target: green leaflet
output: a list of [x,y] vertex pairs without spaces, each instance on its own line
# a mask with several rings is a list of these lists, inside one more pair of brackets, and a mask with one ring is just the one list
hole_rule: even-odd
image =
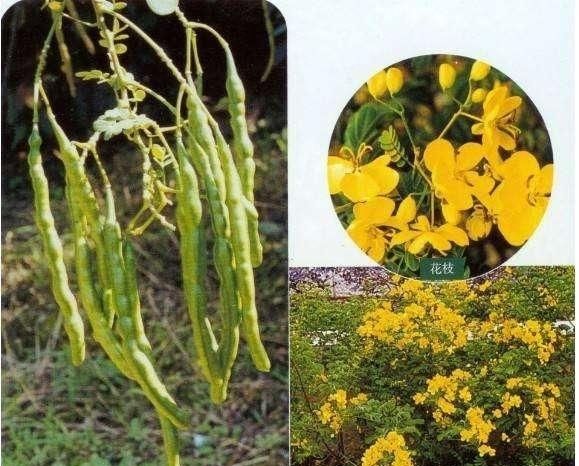
[[98,117],[93,124],[93,130],[103,133],[104,140],[108,140],[112,137],[120,134],[124,131],[139,128],[144,128],[150,126],[153,122],[147,116],[142,114],[136,115],[132,113],[129,109],[116,107],[116,108],[107,110],[104,114]]
[[391,124],[387,129],[383,131],[379,138],[379,142],[381,147],[387,155],[391,157],[392,162],[396,162],[398,166],[402,166],[398,163],[400,162],[404,165],[405,149],[401,144],[399,140],[398,136],[393,126]]
[[395,115],[383,105],[370,103],[364,105],[358,110],[354,114],[349,120],[344,133],[344,145],[348,146],[355,152],[361,143],[371,144],[378,134],[381,126],[385,120],[392,118]]

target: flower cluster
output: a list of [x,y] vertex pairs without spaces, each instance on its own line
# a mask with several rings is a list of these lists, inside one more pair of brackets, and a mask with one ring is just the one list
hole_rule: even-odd
[[[329,156],[327,161],[329,189],[335,204],[350,237],[374,261],[387,264],[403,260],[405,253],[417,257],[438,257],[450,254],[462,254],[461,249],[489,237],[494,228],[512,246],[519,247],[526,242],[538,225],[546,210],[552,187],[553,163],[541,164],[538,157],[517,143],[521,132],[516,125],[516,114],[525,104],[520,96],[510,94],[511,83],[486,79],[492,69],[488,64],[476,60],[472,65],[467,79],[468,92],[461,102],[457,97],[459,91],[453,92],[458,72],[450,62],[439,66],[439,83],[448,103],[457,102],[458,108],[437,137],[421,145],[417,144],[406,119],[405,109],[399,94],[403,88],[406,70],[395,67],[380,71],[367,82],[367,90],[376,105],[384,107],[394,119],[384,130],[366,131],[368,137],[355,148],[344,144],[338,152]],[[458,120],[471,121],[469,140],[460,142],[450,138],[452,128]],[[402,146],[395,128],[405,132],[409,147]],[[412,190],[407,187],[409,177],[415,181]]]
[[348,398],[346,390],[338,389],[336,392],[328,396],[327,401],[321,405],[320,409],[315,412],[323,425],[328,425],[334,433],[338,433],[343,424],[347,408],[358,406],[366,402],[368,398],[366,394],[360,393],[350,398]]
[[488,321],[483,322],[480,327],[481,335],[491,337],[495,342],[500,343],[522,342],[530,349],[536,352],[539,360],[544,364],[548,362],[555,350],[555,346],[557,342],[557,334],[551,323],[547,322],[541,322],[531,319],[524,322],[519,322],[513,319],[504,318],[499,314],[494,312],[489,315]]
[[361,466],[375,466],[379,465],[398,466],[412,466],[411,453],[408,451],[404,437],[395,431],[390,431],[386,436],[378,438],[364,453],[361,462]]
[[419,406],[427,402],[431,403],[435,408],[432,415],[436,422],[443,424],[446,422],[445,415],[451,415],[455,413],[457,409],[455,405],[458,402],[467,403],[472,399],[472,395],[468,386],[468,382],[472,377],[470,373],[457,368],[448,376],[437,374],[432,378],[427,381],[427,388],[425,392],[416,393],[413,398],[414,402]]
[[398,349],[402,349],[412,346],[417,346],[422,349],[429,349],[435,353],[446,352],[450,353],[466,344],[468,337],[468,329],[464,317],[459,313],[452,310],[442,303],[438,303],[430,308],[426,308],[419,304],[410,304],[404,307],[401,312],[397,312],[392,309],[392,302],[387,301],[379,308],[366,314],[363,323],[358,329],[358,334],[366,338],[374,338],[383,343],[392,345]]
[[[456,350],[463,348],[470,342],[488,341],[514,348],[524,346],[535,355],[541,364],[546,364],[556,349],[559,337],[552,324],[531,319],[521,322],[511,318],[507,318],[496,312],[491,312],[487,319],[467,319],[460,309],[454,309],[438,299],[432,288],[419,282],[413,281],[399,287],[399,291],[393,293],[392,300],[385,301],[377,308],[365,314],[362,323],[357,330],[359,335],[370,341],[374,340],[401,350],[412,347],[431,351],[435,354],[442,353],[452,354]],[[412,304],[406,304],[399,309],[395,308],[396,295],[408,297],[412,296]],[[476,296],[475,291],[470,291],[465,297],[457,295],[457,306],[468,301],[472,292]],[[487,289],[489,285],[478,285],[478,291]],[[462,286],[458,283],[452,287],[455,291]]]

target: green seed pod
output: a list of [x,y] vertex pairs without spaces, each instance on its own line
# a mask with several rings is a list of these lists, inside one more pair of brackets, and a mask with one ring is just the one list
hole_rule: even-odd
[[[237,71],[236,66],[229,48],[225,48],[227,73],[226,88],[228,99],[228,108],[230,116],[230,124],[233,134],[233,149],[243,188],[243,193],[247,200],[253,205],[254,201],[254,178],[255,174],[254,149],[247,127],[245,105],[245,89]],[[258,217],[248,216],[248,223],[251,251],[251,258],[253,267],[259,266],[263,260],[263,252],[258,229]]]
[[152,404],[177,427],[184,429],[189,425],[189,415],[178,408],[176,404],[159,378],[148,355],[140,346],[131,310],[131,305],[128,293],[125,266],[122,255],[120,232],[120,227],[117,221],[112,190],[110,186],[105,186],[105,196],[106,214],[103,229],[103,239],[112,294],[112,303],[118,316],[117,327],[122,339],[121,345],[124,357],[131,371],[136,377],[136,381]]
[[[222,402],[223,378],[214,336],[206,316],[206,301],[203,281],[206,274],[206,267],[204,257],[205,249],[198,246],[204,243],[204,234],[202,222],[202,206],[200,198],[197,176],[181,139],[177,138],[177,155],[180,171],[181,188],[177,195],[177,224],[180,234],[182,272],[186,299],[194,336],[195,348],[203,374],[211,385],[212,398],[214,402]],[[227,221],[220,202],[218,190],[211,175],[211,168],[205,155],[194,157],[204,180],[212,214],[213,228],[218,239],[227,231]],[[221,264],[228,258],[216,256],[216,267],[220,276],[220,294],[224,297],[229,296],[231,284],[228,276],[232,274],[222,270]],[[233,294],[235,289],[233,284]]]
[[95,339],[118,369],[128,378],[134,380],[135,376],[131,371],[123,356],[121,345],[117,337],[111,330],[102,307],[102,302],[94,285],[96,280],[92,273],[92,262],[90,248],[86,236],[86,221],[79,209],[78,204],[74,202],[70,193],[70,185],[67,179],[66,193],[73,228],[75,244],[75,259],[77,282],[81,302],[93,331]]
[[227,205],[230,214],[232,235],[231,240],[233,248],[235,263],[236,280],[241,302],[241,331],[248,344],[254,364],[259,371],[270,371],[270,362],[260,338],[257,311],[255,303],[255,289],[253,271],[251,260],[251,249],[248,230],[247,213],[240,178],[235,166],[232,154],[215,121],[211,117],[210,122],[217,143],[218,151],[225,177],[227,192]]
[[129,240],[127,239],[123,241],[123,256],[125,267],[126,286],[130,304],[130,312],[136,332],[136,337],[138,341],[140,348],[147,353],[150,354],[152,350],[151,345],[145,333],[144,326],[142,318],[136,272],[136,263],[132,246]]
[[52,291],[63,318],[65,330],[68,336],[71,348],[71,355],[73,364],[78,366],[83,362],[85,357],[84,326],[75,297],[69,287],[68,276],[64,262],[62,245],[54,224],[54,219],[51,211],[48,182],[43,169],[40,150],[41,140],[37,125],[34,126],[28,141],[29,145],[28,161],[29,167],[29,172],[33,186],[36,223],[42,239],[45,255],[50,273]]

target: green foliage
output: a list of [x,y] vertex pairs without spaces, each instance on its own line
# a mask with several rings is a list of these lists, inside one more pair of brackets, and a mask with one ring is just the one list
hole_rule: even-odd
[[362,143],[371,144],[374,139],[378,136],[380,126],[387,118],[392,118],[393,113],[383,106],[378,104],[370,103],[364,105],[357,110],[348,121],[344,134],[344,144],[350,148],[355,152]]
[[[321,282],[306,282],[294,275],[291,286],[290,307],[292,417],[291,415],[292,457],[295,465],[308,465],[332,457],[340,464],[359,464],[363,452],[378,438],[392,431],[403,434],[415,465],[434,466],[449,464],[460,466],[489,465],[495,466],[566,465],[573,459],[573,335],[574,267],[519,267],[499,269],[485,278],[441,286],[422,285],[417,282],[395,280],[384,271],[380,277],[368,277],[371,281],[388,285],[382,296],[366,296],[357,289],[338,297],[330,289],[348,269],[336,269]],[[557,342],[553,353],[547,362],[540,362],[535,349],[515,342],[499,343],[493,339],[471,337],[458,349],[447,349],[444,344],[438,352],[404,343],[397,337],[390,343],[363,338],[357,333],[365,315],[383,303],[390,303],[395,313],[425,299],[432,300],[433,305],[454,310],[466,319],[465,329],[474,332],[473,323],[488,320],[493,312],[505,321],[510,319],[520,323],[537,322],[543,325],[559,322]],[[523,427],[526,420],[523,414],[534,413],[535,406],[531,392],[522,390],[524,411],[515,409],[499,418],[492,418],[496,430],[489,441],[496,449],[495,456],[479,456],[477,445],[461,440],[461,431],[468,426],[464,418],[467,407],[481,406],[488,414],[501,403],[506,381],[512,377],[532,378],[543,383],[554,383],[560,390],[561,412],[552,415],[552,426],[541,429],[532,444],[524,443]],[[464,403],[455,400],[457,412],[446,425],[435,422],[432,415],[437,405],[417,404],[412,397],[426,391],[429,380],[438,374],[449,376],[456,368],[473,374],[468,383],[473,399]],[[361,392],[368,396],[368,401],[341,412],[341,425],[338,431],[321,422],[320,409],[337,390],[344,390],[349,398]],[[509,433],[510,441],[501,443],[500,432]],[[434,333],[427,341],[438,338]]]

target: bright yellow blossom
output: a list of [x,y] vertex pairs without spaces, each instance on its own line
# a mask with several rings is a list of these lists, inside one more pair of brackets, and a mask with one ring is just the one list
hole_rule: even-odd
[[388,248],[388,238],[384,228],[388,227],[400,229],[404,229],[408,227],[408,223],[413,220],[416,214],[416,205],[414,200],[410,196],[401,202],[395,215],[393,215],[395,205],[394,201],[389,198],[378,196],[367,201],[355,204],[353,209],[354,219],[347,228],[347,232],[360,249],[361,249],[376,262],[380,262],[384,256]]
[[369,145],[361,144],[356,155],[345,145],[340,152],[341,156],[328,156],[328,181],[331,194],[343,193],[347,198],[354,202],[366,201],[379,195],[387,195],[396,188],[399,180],[399,173],[388,166],[391,162],[391,157],[385,154],[365,164],[362,161],[371,149]]
[[393,236],[391,240],[391,246],[408,243],[407,250],[414,255],[420,254],[429,244],[438,251],[443,254],[449,251],[454,243],[460,246],[466,246],[469,242],[467,234],[460,228],[448,223],[437,227],[432,227],[427,217],[423,215],[417,217],[417,221],[411,225],[409,229],[403,230]]
[[424,153],[424,161],[427,168],[432,174],[432,181],[437,197],[444,200],[458,210],[467,210],[473,206],[473,196],[487,195],[491,191],[495,184],[494,180],[488,175],[481,176],[472,169],[486,156],[482,145],[472,142],[464,144],[458,149],[458,154],[455,154],[455,149],[449,141],[441,138],[428,143]]
[[490,152],[495,153],[497,148],[501,147],[509,151],[514,149],[516,144],[515,140],[516,130],[509,122],[510,115],[521,105],[522,99],[517,96],[508,97],[508,88],[505,86],[499,86],[488,93],[483,104],[483,111],[482,122],[475,123],[471,129],[473,134],[478,135],[482,135],[482,144]]

